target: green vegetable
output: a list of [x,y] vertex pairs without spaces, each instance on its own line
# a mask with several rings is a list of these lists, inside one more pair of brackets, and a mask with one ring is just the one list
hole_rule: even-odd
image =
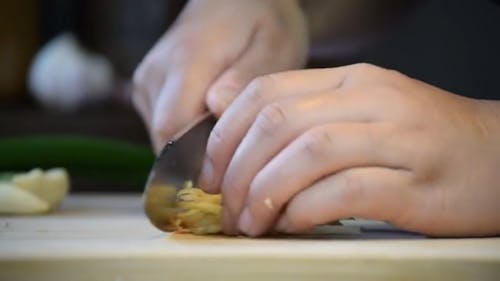
[[[126,183],[141,186],[145,183],[148,173],[154,160],[154,155],[149,147],[111,140],[76,136],[31,136],[0,139],[0,171],[23,171],[30,170],[35,167],[46,169],[53,167],[65,167],[73,177],[95,180],[102,180],[119,183]],[[11,179],[13,174],[5,173],[0,176],[0,180]]]

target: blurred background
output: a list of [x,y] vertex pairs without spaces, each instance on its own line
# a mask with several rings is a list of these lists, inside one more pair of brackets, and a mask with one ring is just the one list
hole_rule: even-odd
[[[173,0],[86,0],[4,0],[0,5],[0,170],[28,170],[35,167],[67,166],[74,177],[73,191],[141,191],[148,170],[153,160],[147,133],[140,119],[130,104],[129,96],[131,91],[130,78],[137,64],[173,21],[184,5],[184,1]],[[310,61],[310,67],[325,67],[364,61],[399,70],[411,76],[458,94],[476,98],[497,99],[500,95],[498,84],[500,60],[500,4],[488,0],[468,1],[446,1],[431,0],[423,1],[389,28],[361,52],[342,58]],[[53,77],[65,77],[62,83],[51,83]]]
[[73,179],[73,191],[141,191],[153,159],[147,133],[140,118],[133,109],[130,100],[131,86],[129,80],[136,66],[145,54],[169,26],[183,6],[184,1],[146,0],[111,0],[107,1],[91,0],[9,0],[0,2],[0,160],[0,171],[28,170],[35,167],[49,168],[53,166],[67,167]]

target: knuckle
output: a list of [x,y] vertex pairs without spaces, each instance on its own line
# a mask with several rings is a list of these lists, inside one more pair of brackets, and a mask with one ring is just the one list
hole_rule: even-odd
[[318,158],[324,155],[326,150],[333,144],[332,137],[328,131],[322,128],[315,128],[305,133],[302,138],[301,145],[301,150],[307,155],[313,158]]
[[358,74],[363,75],[374,73],[380,69],[380,68],[372,64],[363,62],[364,63],[359,63],[352,65],[353,71]]
[[269,93],[274,83],[274,79],[271,76],[267,75],[265,76],[257,77],[251,81],[245,90],[243,94],[248,99],[253,102],[259,103],[265,101],[266,95],[267,97],[266,93]]
[[351,76],[359,80],[367,82],[377,85],[381,83],[387,83],[388,81],[392,81],[391,77],[392,77],[391,73],[394,72],[396,73],[397,71],[386,69],[372,64],[366,63],[357,63],[359,64],[352,65]]
[[407,76],[402,73],[396,70],[392,69],[383,69],[384,73],[385,72],[388,77],[395,78],[405,77]]
[[272,135],[279,131],[287,122],[289,118],[287,112],[288,112],[282,103],[272,103],[272,104],[265,106],[259,113],[255,121],[255,125],[258,131],[264,135]]

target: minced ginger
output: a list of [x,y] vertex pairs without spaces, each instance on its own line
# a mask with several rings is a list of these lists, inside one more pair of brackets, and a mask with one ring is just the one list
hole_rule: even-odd
[[159,228],[166,231],[173,231],[182,233],[209,234],[219,233],[221,230],[220,220],[221,206],[221,194],[216,195],[205,193],[202,189],[194,188],[191,181],[187,181],[179,192],[174,186],[160,185],[151,186],[148,192],[149,193],[146,199],[146,211],[155,225]]

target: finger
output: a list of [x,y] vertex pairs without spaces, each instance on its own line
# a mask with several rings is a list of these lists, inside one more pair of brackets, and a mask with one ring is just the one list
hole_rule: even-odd
[[[405,170],[380,167],[360,167],[346,170],[327,177],[315,183],[311,186],[303,190],[291,199],[276,225],[276,230],[280,232],[295,233],[307,231],[317,225],[328,223],[337,220],[350,217],[355,217],[393,222],[402,220],[406,210],[415,200],[414,192],[409,186],[411,182],[411,174]],[[255,229],[250,229],[249,233],[258,235],[262,232],[251,232]]]
[[293,71],[270,75],[255,79],[248,85],[242,93],[224,113],[221,117],[212,131],[207,144],[207,154],[203,166],[199,181],[201,187],[208,192],[215,193],[220,192],[220,185],[226,168],[234,152],[255,119],[258,113],[264,105],[275,100],[307,93],[323,91],[329,89],[338,87],[342,82],[347,71],[346,68],[337,68],[335,69],[319,69],[313,70]]
[[256,119],[236,150],[226,170],[221,187],[222,193],[232,201],[226,204],[229,209],[229,216],[236,215],[229,224],[236,224],[241,206],[243,205],[251,182],[260,170],[285,147],[296,138],[310,128],[334,122],[369,122],[381,115],[377,109],[385,103],[379,99],[360,99],[352,98],[351,89],[340,89],[333,92],[329,91],[292,97],[285,100],[273,103],[263,108],[258,114]]
[[[227,202],[227,208],[230,212],[231,217],[239,217],[244,203],[253,219],[252,225],[241,225],[243,231],[260,234],[270,226],[285,204],[296,194],[319,179],[348,168],[363,166],[381,166],[399,169],[406,169],[404,159],[408,159],[409,149],[400,143],[400,139],[393,137],[393,127],[387,124],[359,123],[343,123],[318,126],[306,132],[295,140],[268,163],[255,177],[251,183],[246,202],[231,200]],[[238,198],[246,190],[237,190],[233,188],[227,188],[224,192],[224,196]],[[270,204],[273,208],[265,207]]]
[[[274,50],[276,49],[273,38],[266,38],[270,36],[261,30],[256,29],[251,37],[249,46],[243,52],[239,58],[227,69],[222,74],[214,83],[207,93],[206,102],[210,111],[220,117],[224,111],[243,90],[250,81],[257,77],[293,68],[301,67],[304,62],[299,59],[288,59],[290,55],[285,52],[281,52],[277,54]],[[275,63],[268,63],[271,61]]]
[[[189,40],[183,43],[183,39],[178,39],[179,43],[169,47],[168,66],[166,71],[165,81],[158,98],[156,92],[151,100],[155,103],[152,124],[153,133],[156,137],[156,147],[162,147],[164,143],[200,113],[205,111],[205,97],[210,86],[221,74],[238,56],[239,50],[245,49],[251,34],[250,32],[238,32],[238,30],[232,30],[227,35],[224,31],[216,37],[201,37],[195,40]],[[227,45],[221,47],[220,41],[215,39],[220,38],[231,38]]]
[[160,151],[161,149],[168,140],[188,123],[205,111],[204,98],[207,90],[209,86],[215,78],[222,70],[223,66],[219,61],[212,57],[198,53],[183,61],[173,64],[167,71],[165,82],[158,96],[151,99],[153,111],[151,130],[154,137],[154,144],[156,151]]

